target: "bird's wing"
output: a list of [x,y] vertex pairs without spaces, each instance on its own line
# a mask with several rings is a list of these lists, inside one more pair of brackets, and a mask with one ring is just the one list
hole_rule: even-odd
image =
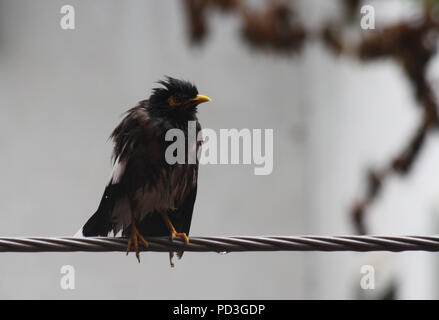
[[[197,155],[196,164],[190,165],[187,169],[191,178],[191,183],[189,183],[189,190],[186,194],[181,204],[175,211],[170,214],[171,222],[174,218],[173,224],[178,232],[186,233],[188,236],[189,234],[191,224],[193,211],[197,193],[198,181],[198,176],[199,162],[198,155],[201,150],[202,141],[198,139],[195,143],[195,151]],[[201,130],[201,125],[197,120],[196,127],[197,137]],[[180,258],[183,253],[179,253]]]
[[172,212],[171,211],[170,217],[173,222],[174,226],[178,232],[183,232],[189,235],[192,217],[195,202],[197,193],[197,182],[192,186],[190,191],[184,200],[183,204],[178,208]]
[[149,119],[146,111],[141,105],[128,111],[125,117],[112,133],[111,137],[115,143],[113,155],[114,161],[112,172],[97,211],[87,222],[80,233],[84,236],[108,236],[112,231],[115,235],[131,223],[132,200],[139,189],[148,188],[156,183],[158,178],[157,174],[158,168],[163,167],[164,147],[160,142],[161,137],[157,136],[157,123]]

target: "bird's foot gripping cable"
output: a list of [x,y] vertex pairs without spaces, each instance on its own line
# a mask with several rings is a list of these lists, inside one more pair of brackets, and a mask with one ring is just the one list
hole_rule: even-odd
[[132,245],[134,244],[135,251],[136,253],[136,257],[139,263],[140,263],[139,245],[138,240],[140,240],[145,247],[148,247],[148,243],[138,231],[135,225],[135,221],[134,216],[132,216],[131,231],[130,237],[128,241],[128,244],[126,253],[128,256],[128,254],[131,250]]

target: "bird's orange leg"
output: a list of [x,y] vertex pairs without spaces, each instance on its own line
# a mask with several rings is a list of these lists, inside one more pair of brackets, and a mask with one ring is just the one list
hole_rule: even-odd
[[138,239],[142,242],[145,247],[149,246],[147,242],[143,237],[138,231],[135,225],[135,219],[134,214],[132,214],[131,231],[130,237],[128,241],[128,244],[126,252],[127,256],[131,249],[132,245],[134,244],[135,251],[136,253],[136,257],[139,263],[140,263],[139,247]]
[[[187,244],[189,243],[189,239],[186,233],[178,233],[174,227],[168,216],[166,212],[161,212],[162,216],[169,229],[170,233],[171,240],[172,240],[176,237],[180,237],[184,239],[185,243]],[[169,252],[169,258],[171,267],[174,267],[173,259],[174,253],[173,251]]]
[[172,240],[176,237],[178,237],[183,238],[186,244],[190,243],[189,242],[189,239],[186,233],[178,233],[174,227],[166,212],[162,212],[162,216],[168,227],[169,228],[171,240]]

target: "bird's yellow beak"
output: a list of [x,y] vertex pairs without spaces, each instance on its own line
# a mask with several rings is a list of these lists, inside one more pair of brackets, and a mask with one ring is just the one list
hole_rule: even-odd
[[211,101],[212,100],[208,97],[204,95],[198,94],[195,98],[191,99],[192,102],[196,102],[198,104]]

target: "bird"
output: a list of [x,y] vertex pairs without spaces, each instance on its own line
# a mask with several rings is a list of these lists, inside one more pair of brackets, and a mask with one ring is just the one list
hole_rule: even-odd
[[[161,86],[153,89],[148,99],[139,102],[135,107],[128,110],[120,123],[111,134],[110,138],[114,144],[112,159],[113,166],[110,177],[97,210],[88,220],[77,234],[84,237],[120,235],[128,237],[127,256],[133,247],[140,264],[139,241],[147,248],[148,244],[144,237],[163,236],[170,236],[171,240],[177,237],[182,238],[187,245],[189,241],[189,234],[197,191],[199,161],[187,161],[191,151],[199,152],[201,145],[200,139],[191,142],[188,136],[191,122],[195,124],[196,136],[201,132],[201,126],[197,117],[197,109],[200,104],[211,101],[209,97],[199,94],[196,86],[191,82],[166,76],[164,80],[158,81]],[[185,163],[167,161],[166,150],[174,141],[167,141],[166,134],[171,129],[181,130],[190,144],[185,150]],[[170,252],[170,263],[172,268],[174,252]],[[184,252],[178,252],[180,259]]]

